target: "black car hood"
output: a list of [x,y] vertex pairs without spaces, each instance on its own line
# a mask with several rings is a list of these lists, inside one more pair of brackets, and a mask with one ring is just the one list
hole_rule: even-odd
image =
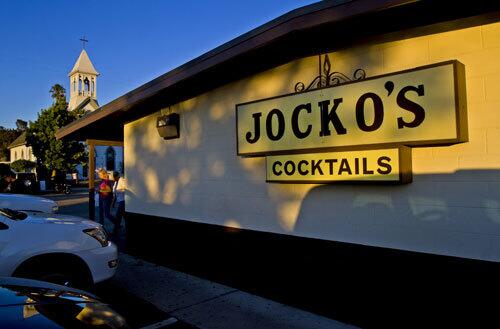
[[[0,277],[0,307],[4,306],[43,303],[58,303],[62,302],[69,303],[84,303],[88,302],[99,303],[100,301],[92,294],[76,289],[40,281],[27,279],[22,279],[6,277]],[[34,298],[33,300],[29,300],[30,296]]]
[[113,328],[128,328],[124,319],[106,304],[101,302],[93,295],[83,291],[62,286],[34,280],[0,277],[0,326],[7,328]]

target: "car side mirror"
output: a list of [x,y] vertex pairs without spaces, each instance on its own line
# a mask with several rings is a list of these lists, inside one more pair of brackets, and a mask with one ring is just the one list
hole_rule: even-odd
[[10,227],[8,225],[2,222],[0,222],[0,230],[6,230]]

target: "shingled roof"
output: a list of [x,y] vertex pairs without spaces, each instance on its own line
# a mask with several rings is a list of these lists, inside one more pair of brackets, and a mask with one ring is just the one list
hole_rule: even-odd
[[21,135],[16,138],[8,147],[8,149],[15,148],[13,147],[21,146],[26,144],[26,131],[25,131],[21,133]]

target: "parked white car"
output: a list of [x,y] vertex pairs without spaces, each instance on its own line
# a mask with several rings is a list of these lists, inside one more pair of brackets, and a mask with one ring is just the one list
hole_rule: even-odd
[[0,208],[0,276],[14,276],[41,280],[79,288],[89,288],[94,284],[110,278],[114,275],[118,263],[116,246],[109,241],[106,233],[100,224],[80,217],[66,215],[12,210]]
[[5,208],[17,210],[22,210],[42,212],[49,213],[58,213],[58,206],[56,202],[52,200],[46,198],[35,196],[22,194],[18,194],[0,193],[0,209]]

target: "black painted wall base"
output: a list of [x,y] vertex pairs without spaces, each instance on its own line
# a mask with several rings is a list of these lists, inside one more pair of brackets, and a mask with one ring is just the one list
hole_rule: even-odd
[[500,323],[500,307],[498,303],[500,296],[500,264],[495,263],[357,245],[246,230],[232,229],[218,226],[137,214],[126,213],[127,235],[127,252],[166,266],[215,281],[252,293],[365,328],[381,327],[385,328],[434,327],[438,325],[464,324],[471,319],[476,325],[483,322]]

